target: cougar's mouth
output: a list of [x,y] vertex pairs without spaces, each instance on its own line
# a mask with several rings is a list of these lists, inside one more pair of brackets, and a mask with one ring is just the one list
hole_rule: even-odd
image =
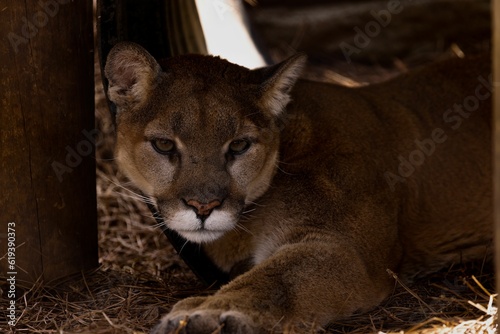
[[211,242],[219,238],[227,232],[231,230],[236,226],[237,218],[234,214],[221,210],[216,210],[209,215],[205,220],[201,220],[192,210],[187,209],[178,211],[166,220],[167,227],[175,231],[187,240],[196,243],[202,243]]

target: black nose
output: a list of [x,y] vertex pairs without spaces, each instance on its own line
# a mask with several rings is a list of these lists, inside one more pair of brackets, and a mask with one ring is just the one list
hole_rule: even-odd
[[192,208],[200,219],[203,221],[210,215],[214,208],[215,208],[221,205],[221,202],[218,200],[214,200],[208,203],[201,203],[196,200],[192,199],[186,202],[186,204]]

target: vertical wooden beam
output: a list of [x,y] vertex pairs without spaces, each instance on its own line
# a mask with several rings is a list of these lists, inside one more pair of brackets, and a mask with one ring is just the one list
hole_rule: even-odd
[[0,144],[0,256],[6,255],[8,227],[15,229],[15,268],[10,267],[7,257],[0,257],[0,277],[15,271],[17,281],[33,282],[41,277],[45,282],[93,267],[97,265],[97,230],[95,185],[94,132],[93,33],[92,0],[3,0],[0,6]]
[[[493,152],[494,174],[494,194],[493,198],[494,218],[495,248],[496,276],[496,289],[498,294],[500,291],[500,90],[498,84],[500,81],[500,0],[492,0],[492,23],[493,49],[492,53],[493,77],[494,88],[493,95]],[[500,329],[500,317],[498,317],[499,327]]]

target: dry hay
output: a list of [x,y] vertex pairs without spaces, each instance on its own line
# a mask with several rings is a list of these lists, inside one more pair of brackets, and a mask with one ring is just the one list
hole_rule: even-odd
[[[131,191],[125,179],[118,174],[113,159],[113,130],[99,79],[99,70],[96,66],[96,110],[97,126],[103,135],[97,146],[97,183],[99,226],[99,254],[100,268],[65,280],[43,285],[39,284],[18,292],[18,322],[14,328],[9,327],[5,316],[8,301],[4,295],[0,301],[0,333],[128,333],[133,334],[146,333],[176,301],[191,295],[211,293],[210,289],[201,285],[183,262],[175,253],[137,194]],[[455,265],[406,287],[395,278],[393,295],[369,313],[357,315],[331,325],[324,333],[493,333],[495,329],[496,309],[493,305],[494,276],[491,264],[479,262]]]

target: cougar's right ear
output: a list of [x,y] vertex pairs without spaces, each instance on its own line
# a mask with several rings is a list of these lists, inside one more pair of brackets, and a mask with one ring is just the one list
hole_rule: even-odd
[[136,109],[142,107],[148,99],[160,78],[161,68],[154,58],[142,47],[134,43],[128,42],[122,42],[115,45],[111,50],[107,58],[105,69],[105,75],[109,82],[108,93],[109,98],[117,107],[117,111],[119,112],[125,109]]

